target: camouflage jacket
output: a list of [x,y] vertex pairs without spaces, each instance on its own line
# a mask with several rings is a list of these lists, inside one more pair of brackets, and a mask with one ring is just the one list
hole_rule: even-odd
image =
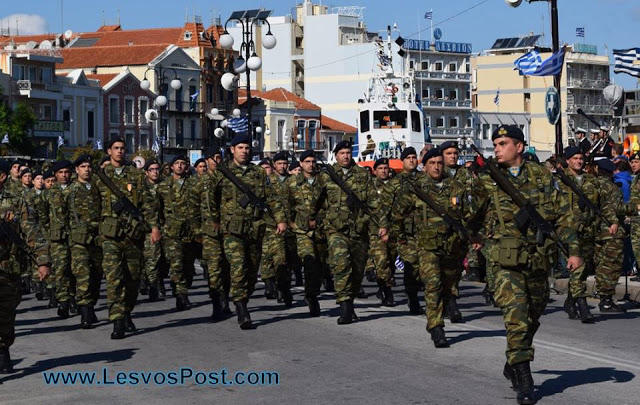
[[[351,233],[365,236],[368,231],[368,226],[369,216],[363,212],[355,212],[351,210],[347,203],[347,195],[336,183],[332,181],[328,173],[323,170],[318,176],[320,190],[326,192],[326,197],[321,205],[321,210],[324,211],[323,219],[324,227],[328,233],[335,232]],[[332,166],[337,175],[344,180],[345,184],[351,189],[361,202],[366,203],[369,199],[369,194],[373,192],[371,184],[371,177],[368,171],[352,162],[350,168],[345,170],[336,163]],[[316,208],[316,217],[319,211]]]
[[[34,253],[37,265],[49,265],[51,262],[48,252],[48,243],[41,231],[35,215],[35,211],[29,207],[24,197],[9,190],[2,188],[0,191],[0,218],[8,224],[26,243]],[[0,272],[15,275],[19,275],[21,271],[18,258],[24,254],[16,245],[7,240],[0,240]]]
[[56,183],[49,190],[44,191],[43,198],[46,218],[45,221],[48,225],[49,232],[46,236],[50,242],[62,243],[66,243],[69,235],[68,223],[64,208],[66,197],[68,193],[70,185],[63,186],[61,183]]
[[313,182],[311,183],[305,178],[303,172],[287,179],[287,184],[289,203],[288,203],[290,223],[293,232],[303,234],[313,233],[313,230],[309,228],[309,221],[318,221],[317,210],[318,198],[320,198],[320,188],[317,175],[313,177]]
[[98,230],[101,217],[101,198],[100,193],[94,182],[83,183],[76,181],[68,187],[63,207],[63,213],[68,222],[69,238],[71,242],[84,245],[89,244],[95,240],[98,234]]
[[38,190],[34,187],[29,190],[25,195],[25,199],[29,207],[33,208],[34,210],[43,235],[48,235],[48,221],[47,223],[48,216],[46,212],[46,204],[44,198],[45,190]]
[[628,204],[628,210],[627,214],[633,222],[640,222],[640,175],[634,175],[630,190],[630,200]]
[[[621,224],[621,218],[625,215],[625,205],[623,201],[622,193],[618,186],[605,176],[600,176],[596,178],[599,188],[598,201],[598,205],[604,217],[612,224]],[[617,238],[624,238],[624,233],[621,228],[616,235],[611,235],[608,230],[609,228],[603,220],[599,219],[595,221],[595,237],[599,240],[605,240]]]
[[376,177],[373,177],[371,184],[373,189],[371,193],[369,193],[369,199],[367,203],[369,207],[379,220],[379,224],[384,226],[378,226],[371,220],[369,224],[369,235],[377,235],[380,227],[390,228],[389,227],[388,215],[389,211],[383,209],[384,197],[387,188],[391,187],[392,183],[392,179],[388,179],[385,183]]
[[[566,194],[568,201],[568,209],[571,210],[576,221],[576,227],[578,235],[581,239],[592,239],[597,228],[594,225],[598,219],[595,214],[584,207],[580,207],[579,198],[572,190],[558,178],[556,180],[564,194]],[[596,177],[588,173],[583,173],[578,176],[566,169],[565,174],[572,180],[573,180],[580,189],[589,199],[593,204],[598,205],[599,197],[599,191],[600,187]]]
[[[544,219],[554,224],[560,240],[567,248],[570,256],[581,256],[576,230],[578,223],[574,216],[573,212],[568,206],[568,197],[562,190],[552,175],[543,166],[525,161],[520,168],[519,176],[514,176],[505,168],[501,169],[504,174],[536,209]],[[514,218],[519,209],[511,199],[490,177],[488,173],[481,173],[479,178],[484,186],[484,191],[480,208],[480,213],[485,220],[484,226],[487,234],[492,236],[493,241],[503,250],[519,251],[517,261],[530,263],[526,252],[532,252],[537,246],[537,234],[530,225],[524,234],[517,228]],[[554,242],[547,240],[544,245],[549,246]]]
[[391,179],[385,186],[381,195],[380,207],[377,215],[382,226],[390,230],[390,234],[397,237],[401,234],[406,235],[405,231],[409,231],[413,236],[413,217],[407,217],[402,225],[392,220],[392,209],[400,196],[400,192],[405,182],[411,179],[415,180],[420,177],[424,176],[423,172],[415,171],[411,173],[401,173]]
[[220,200],[216,196],[216,186],[221,180],[221,174],[216,171],[208,172],[199,177],[194,189],[194,194],[196,195],[199,206],[200,223],[201,227],[195,234],[204,234],[211,237],[219,237],[219,229],[214,228],[214,223],[220,223],[219,208],[216,204]]
[[[289,203],[288,188],[286,184],[287,179],[285,176],[284,182],[277,173],[272,173],[267,179],[266,193],[268,201],[278,200],[279,205],[283,211],[284,218],[286,223],[289,224]],[[275,227],[276,223],[274,219],[265,214],[264,218],[266,225],[270,227]]]
[[158,184],[155,192],[162,220],[162,234],[168,237],[181,239],[184,243],[192,240],[199,231],[200,227],[200,209],[199,198],[195,190],[198,179],[195,177],[186,177],[182,179],[176,179],[173,177],[168,177]]

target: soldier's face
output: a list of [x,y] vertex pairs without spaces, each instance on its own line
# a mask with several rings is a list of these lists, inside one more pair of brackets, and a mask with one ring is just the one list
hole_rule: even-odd
[[448,167],[453,167],[457,165],[459,154],[458,150],[455,148],[449,148],[443,151],[443,155],[444,165]]
[[148,168],[146,172],[146,176],[152,181],[155,182],[159,179],[160,173],[160,168],[159,164],[153,164],[148,167]]
[[[300,166],[302,171],[307,174],[311,175],[315,172],[316,160],[314,157],[307,157],[306,159],[300,162]],[[287,162],[285,161],[281,161],[285,163]]]
[[32,183],[32,174],[30,173],[26,173],[21,177],[21,181],[24,186],[31,187]]
[[351,160],[351,149],[340,149],[336,154],[336,160],[338,164],[342,167],[348,167]]
[[107,151],[108,154],[113,162],[120,164],[124,163],[126,152],[125,147],[125,143],[121,142],[115,142]]
[[70,180],[71,176],[71,172],[69,168],[65,168],[59,170],[55,173],[56,181],[62,184],[68,184]]
[[207,169],[207,164],[204,162],[200,162],[195,168],[197,174],[200,175],[206,173]]
[[570,169],[575,172],[580,172],[583,170],[584,166],[584,158],[582,154],[576,154],[567,160],[567,163]]
[[630,166],[631,164],[632,171],[634,174],[638,174],[639,171],[640,173],[640,161],[639,159],[635,159],[630,161]]
[[403,170],[408,173],[414,171],[416,168],[418,163],[417,156],[418,155],[412,154],[403,159],[402,161],[403,165]]
[[19,163],[16,163],[12,165],[10,171],[10,175],[15,178],[19,177],[20,165]]
[[216,170],[218,165],[221,161],[221,156],[219,155],[214,155],[213,157],[207,158],[207,162],[208,168],[210,171],[214,171]]
[[390,170],[389,165],[384,164],[380,164],[375,170],[374,175],[380,180],[385,181],[389,179],[390,174]]
[[235,162],[241,165],[245,165],[249,163],[251,154],[251,150],[250,145],[241,143],[237,145],[230,148],[232,154]]
[[33,182],[34,187],[39,190],[42,190],[44,186],[44,182],[43,177],[42,175],[38,175],[34,177]]
[[8,177],[6,173],[2,172],[0,172],[0,184],[4,185]]
[[47,189],[51,189],[54,184],[55,184],[56,180],[54,177],[50,177],[44,180],[45,188]]
[[272,165],[266,164],[261,165],[261,166],[265,171],[267,175],[268,176],[272,174],[273,170],[271,166]]
[[437,180],[441,179],[443,172],[444,165],[444,161],[442,156],[436,156],[427,160],[427,161],[424,167],[424,172],[426,172],[432,179]]
[[301,173],[302,170],[301,167],[298,167],[290,171],[291,176],[292,175],[296,175],[300,173]]
[[283,176],[287,174],[288,161],[284,160],[279,160],[275,162],[274,163],[274,168],[277,174]]
[[86,162],[76,167],[76,173],[79,179],[80,179],[87,182],[90,181],[92,172],[92,168],[90,163]]
[[187,162],[186,162],[182,160],[179,160],[172,164],[171,168],[173,173],[178,176],[183,176],[186,172],[187,166]]
[[524,144],[521,142],[517,142],[515,139],[506,137],[496,138],[493,142],[496,160],[501,164],[506,165],[510,167],[520,163],[522,159],[521,156],[524,150]]

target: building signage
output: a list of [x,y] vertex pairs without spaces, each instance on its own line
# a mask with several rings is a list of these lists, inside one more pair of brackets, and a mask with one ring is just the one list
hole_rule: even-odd
[[36,121],[34,125],[34,132],[48,132],[46,133],[55,132],[64,132],[64,121]]
[[405,41],[403,45],[403,48],[407,50],[413,50],[428,51],[430,48],[430,41],[424,40],[409,39],[405,39]]
[[573,51],[577,53],[582,53],[593,54],[597,55],[597,46],[595,45],[585,44],[579,43],[575,43],[573,46]]
[[554,87],[549,87],[546,93],[545,100],[545,106],[546,114],[548,121],[551,125],[555,125],[557,123],[560,116],[560,100],[558,90]]
[[[436,41],[434,45],[437,52],[462,53],[472,53],[472,44],[468,43],[462,43],[446,42]],[[408,50],[429,51],[431,43],[427,40],[405,39],[403,46],[404,49]]]

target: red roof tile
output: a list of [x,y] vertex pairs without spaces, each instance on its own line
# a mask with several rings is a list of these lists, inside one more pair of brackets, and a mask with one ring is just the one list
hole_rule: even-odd
[[114,24],[116,25],[104,25],[100,27],[97,31],[100,32],[110,32],[117,31],[121,30],[121,26],[118,24]]
[[28,42],[33,41],[39,44],[44,40],[55,41],[55,40],[59,34],[43,34],[39,35],[34,35],[12,36],[0,36],[0,46],[4,47],[5,46],[10,44],[12,40],[15,45],[25,44]]
[[114,73],[112,74],[86,74],[87,79],[93,80],[97,80],[99,83],[101,87],[103,87],[111,81],[114,77],[118,76],[119,75]]
[[321,115],[321,129],[325,129],[333,131],[339,131],[347,133],[356,133],[357,129],[352,126],[336,120],[324,115]]
[[123,66],[146,65],[160,54],[166,49],[166,45],[133,45],[130,46],[92,47],[70,48],[65,48],[60,50],[64,63],[55,65],[59,69],[85,68],[98,67]]

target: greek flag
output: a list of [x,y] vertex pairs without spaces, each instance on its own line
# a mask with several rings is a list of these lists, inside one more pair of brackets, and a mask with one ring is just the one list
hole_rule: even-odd
[[395,265],[396,269],[400,272],[403,272],[404,270],[404,262],[398,255],[395,261]]
[[538,51],[537,50],[533,50],[517,59],[514,64],[519,71],[521,75],[536,76],[550,76],[557,75],[561,73],[564,61],[564,48],[557,52],[553,53],[549,58],[543,61]]
[[494,98],[494,104],[497,106],[501,105],[500,104],[500,90],[498,89],[495,97]]
[[429,11],[425,12],[425,19],[430,20],[434,19],[433,18],[433,13],[432,11]]
[[63,136],[60,135],[59,137],[58,135],[57,146],[60,147],[64,145],[64,140]]
[[97,150],[101,150],[102,148],[102,142],[100,140],[96,140],[95,146],[94,149]]
[[9,139],[9,135],[7,134],[6,133],[2,139],[1,143],[4,144],[8,144],[10,142]]
[[626,73],[636,77],[640,77],[640,48],[630,48],[632,49],[620,50],[615,50],[613,51],[615,62],[614,73]]
[[195,91],[197,92],[193,94],[190,96],[190,112],[193,112],[195,109],[196,105],[196,101],[199,94],[199,91]]
[[234,131],[234,132],[239,133],[247,132],[248,130],[248,121],[247,117],[243,117],[241,118],[232,118],[228,120],[228,127]]
[[159,143],[158,141],[158,137],[156,136],[153,143],[152,148],[151,148],[156,154],[159,153],[160,149]]
[[576,36],[584,38],[585,36],[585,28],[583,27],[579,27],[577,28],[576,29]]

